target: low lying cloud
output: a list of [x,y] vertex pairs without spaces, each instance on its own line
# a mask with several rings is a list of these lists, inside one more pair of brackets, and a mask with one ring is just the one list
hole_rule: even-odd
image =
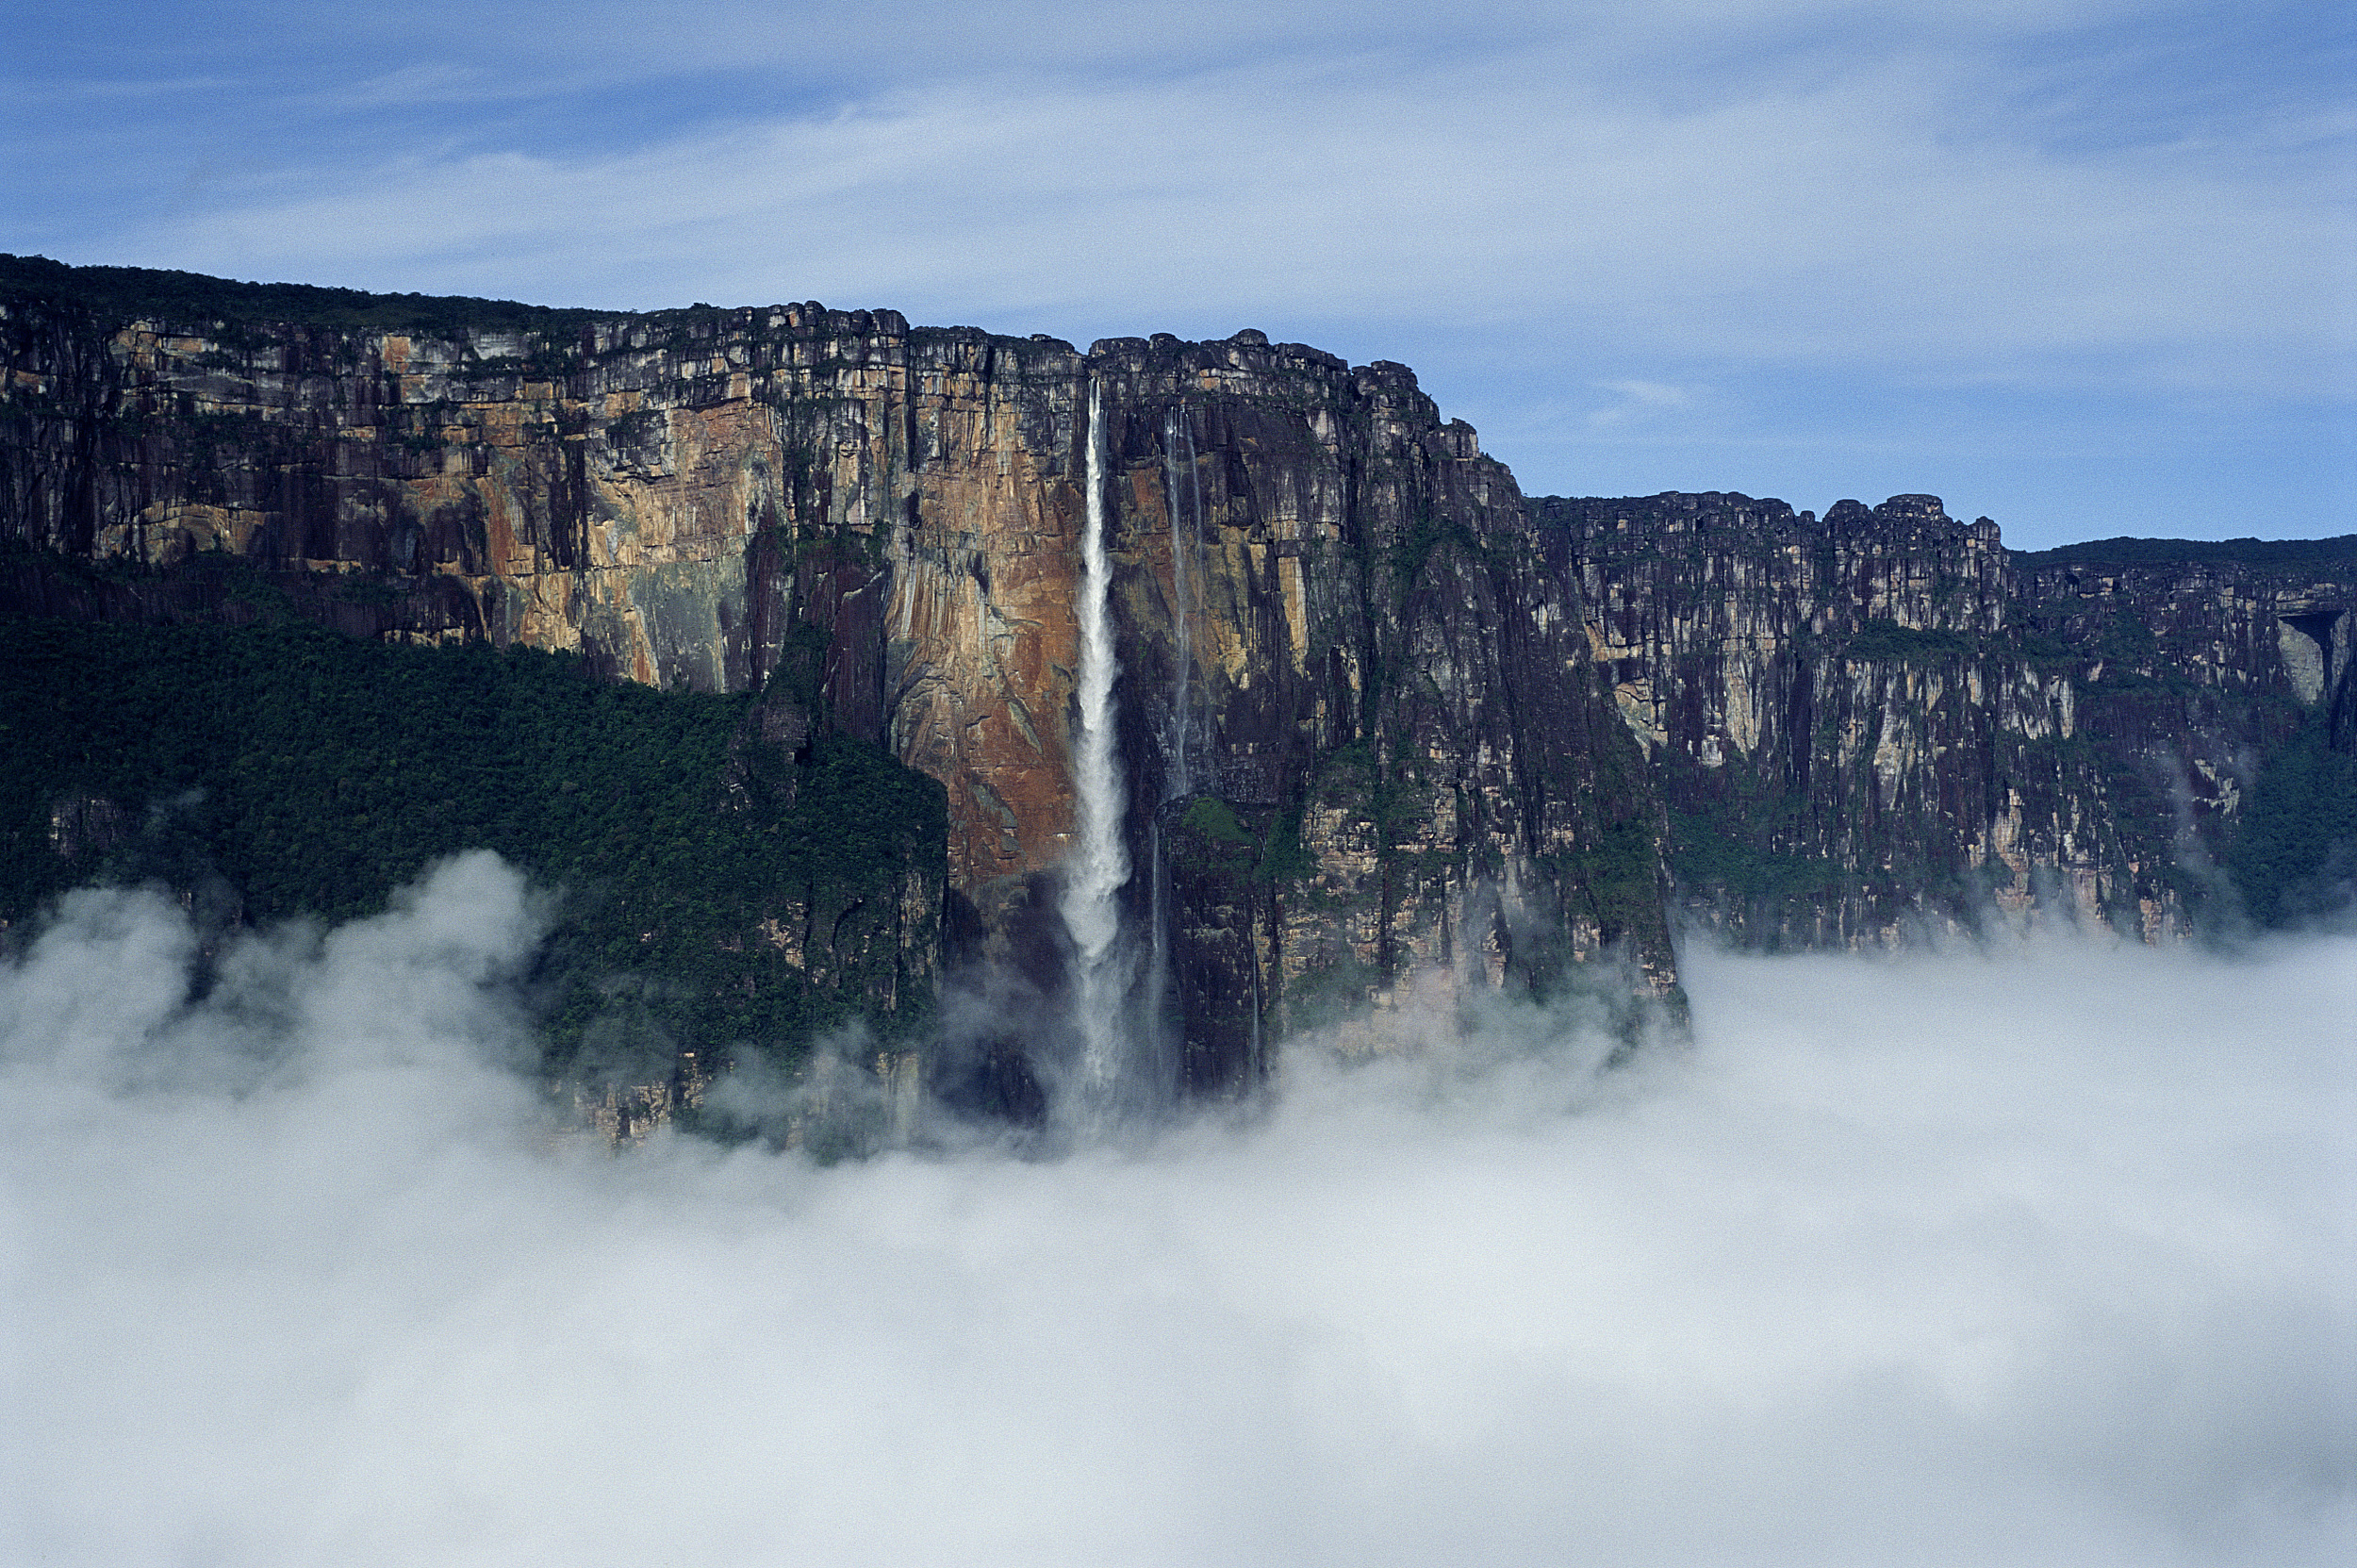
[[521,880],[481,855],[446,866],[387,916],[328,932],[284,930],[207,954],[175,906],[142,892],[82,893],[0,979],[5,1389],[12,1431],[0,1504],[23,1561],[110,1563],[919,1562],[2326,1563],[2357,1546],[2352,1003],[2357,941],[2310,941],[2238,961],[2080,942],[1895,959],[1689,957],[1696,1043],[1610,1075],[1575,1022],[1504,1008],[1471,1041],[1351,1063],[1296,1050],[1261,1113],[1048,1161],[898,1154],[844,1166],[664,1138],[618,1158],[563,1125],[510,1065],[522,1032],[506,982],[536,932]]

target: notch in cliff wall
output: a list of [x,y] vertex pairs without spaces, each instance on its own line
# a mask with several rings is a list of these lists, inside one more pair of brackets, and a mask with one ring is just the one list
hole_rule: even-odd
[[2325,610],[2283,615],[2278,620],[2278,641],[2287,676],[2301,703],[2316,705],[2335,685],[2349,661],[2349,613]]

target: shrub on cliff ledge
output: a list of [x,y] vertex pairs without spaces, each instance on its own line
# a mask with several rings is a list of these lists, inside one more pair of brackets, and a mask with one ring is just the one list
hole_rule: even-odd
[[2300,731],[2268,757],[2253,786],[2243,822],[2228,851],[2228,867],[2247,914],[2263,928],[2279,928],[2346,916],[2357,898],[2357,758],[2328,747],[2328,716],[2319,709]]

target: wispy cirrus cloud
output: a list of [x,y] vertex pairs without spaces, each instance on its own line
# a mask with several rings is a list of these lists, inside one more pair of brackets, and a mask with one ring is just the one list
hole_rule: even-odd
[[1687,388],[1653,382],[1628,380],[1594,383],[1595,388],[1615,394],[1619,401],[1588,414],[1588,423],[1593,429],[1607,429],[1638,423],[1671,411],[1688,408],[1696,401],[1693,393]]
[[[1699,4],[1629,9],[1494,5],[1450,11],[1233,7],[1145,14],[1043,2],[1012,8],[692,7],[654,27],[624,7],[527,8],[493,39],[442,5],[343,16],[255,6],[223,13],[284,41],[279,54],[240,50],[225,24],[178,29],[186,49],[142,55],[61,18],[51,88],[223,71],[238,91],[163,94],[142,114],[61,108],[15,128],[20,247],[88,259],[620,306],[819,296],[1016,331],[1224,333],[1247,322],[1361,357],[1409,358],[1452,404],[1504,437],[1537,429],[1597,380],[1718,387],[1717,418],[1683,423],[1708,454],[1911,442],[1923,464],[1980,480],[2003,476],[2026,428],[2155,470],[2143,487],[2341,494],[2329,448],[2268,434],[2348,416],[2356,338],[2351,120],[2339,95],[2349,30],[2324,7],[2264,5],[2231,17],[2174,5]],[[1503,452],[1536,489],[1607,488],[1632,447],[1569,436]],[[2091,499],[2124,494],[2120,472],[2040,471]],[[1787,466],[1769,481],[1804,491],[1821,470]],[[1664,477],[1694,486],[1757,482],[1741,472]]]

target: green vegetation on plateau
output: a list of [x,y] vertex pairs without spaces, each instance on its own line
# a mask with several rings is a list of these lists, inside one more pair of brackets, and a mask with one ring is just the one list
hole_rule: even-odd
[[470,297],[370,293],[362,290],[296,284],[239,282],[184,272],[102,266],[74,267],[43,257],[0,254],[0,304],[71,302],[105,319],[251,322],[372,331],[452,335],[470,329],[542,332],[583,325],[600,313]]
[[2129,568],[2216,563],[2280,569],[2325,569],[2357,564],[2357,534],[2320,538],[2262,540],[2252,536],[2220,541],[2119,537],[2076,543],[2046,551],[2016,553],[2011,559],[2018,569],[2030,570],[2074,566]]
[[[900,932],[910,874],[939,885],[946,816],[941,788],[865,743],[817,733],[798,759],[757,738],[751,697],[665,692],[594,680],[569,656],[486,647],[410,648],[356,641],[305,623],[167,626],[0,619],[0,918],[18,926],[60,890],[96,879],[162,882],[252,923],[305,914],[336,921],[371,913],[437,857],[474,847],[495,850],[558,894],[554,924],[535,976],[552,1069],[630,1078],[667,1071],[674,1048],[796,1055],[814,1032],[863,1011],[887,1035],[921,1024],[932,989],[896,971],[931,949],[932,931]],[[796,925],[806,966],[767,935]]]

